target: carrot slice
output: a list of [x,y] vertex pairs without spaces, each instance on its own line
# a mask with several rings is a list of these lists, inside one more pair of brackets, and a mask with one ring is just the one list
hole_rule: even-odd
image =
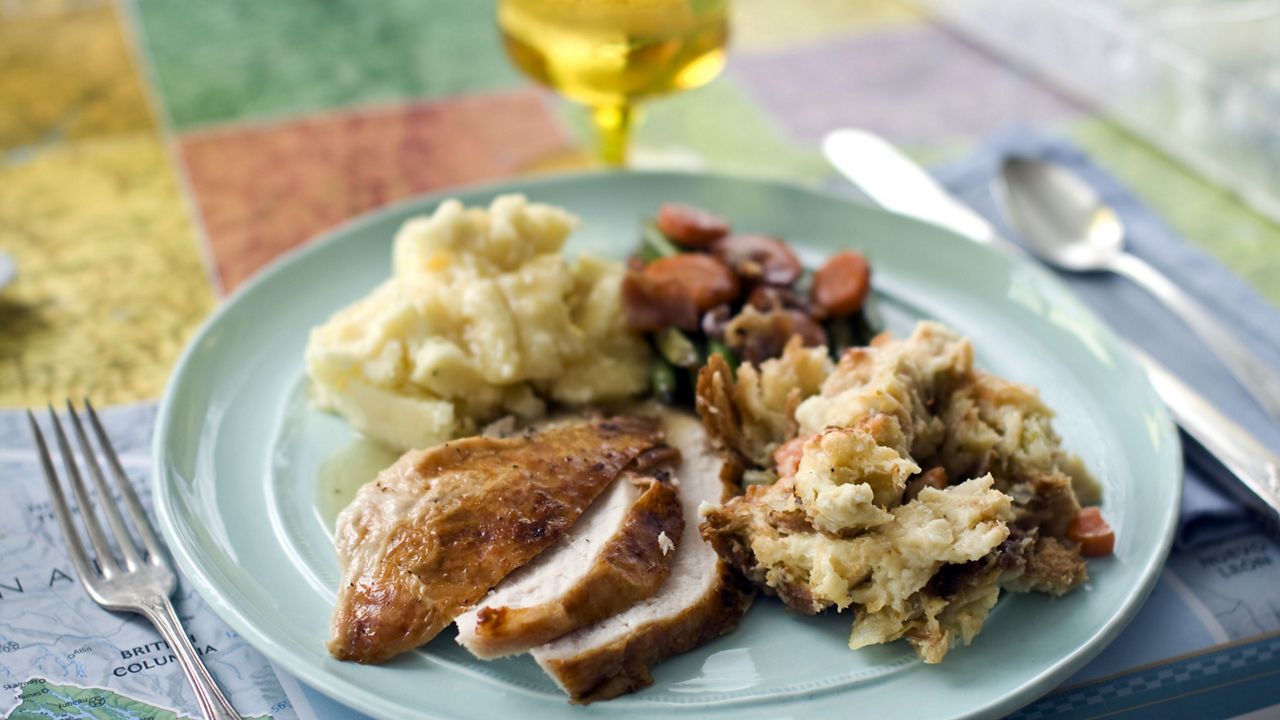
[[632,331],[655,332],[668,327],[675,327],[687,330],[695,330],[699,322],[698,308],[693,297],[678,280],[653,278],[646,273],[632,271],[625,276],[621,287],[625,323]]
[[804,452],[804,446],[812,436],[800,436],[792,439],[782,444],[774,451],[773,456],[776,471],[780,479],[787,479],[793,477],[796,473]]
[[692,299],[699,313],[721,304],[728,303],[736,299],[740,291],[740,285],[737,277],[723,262],[709,255],[699,254],[682,254],[656,259],[646,267],[644,273],[647,277],[660,282],[672,282],[680,286],[685,295]]
[[1102,518],[1099,507],[1084,507],[1068,526],[1067,537],[1081,544],[1081,554],[1087,557],[1095,557],[1108,555],[1114,552],[1115,534],[1106,521]]
[[700,208],[680,203],[665,203],[660,207],[657,219],[657,224],[662,233],[680,245],[689,248],[701,248],[728,234],[730,229],[728,223],[722,218]]
[[854,314],[861,308],[870,288],[870,266],[865,257],[855,251],[844,251],[831,256],[828,260],[814,275],[811,295],[814,305],[830,317],[842,317]]

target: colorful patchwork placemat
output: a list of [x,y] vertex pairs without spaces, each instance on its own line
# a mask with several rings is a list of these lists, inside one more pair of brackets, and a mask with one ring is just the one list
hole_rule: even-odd
[[[527,83],[509,64],[499,45],[490,4],[395,0],[371,6],[352,0],[329,2],[8,0],[0,3],[0,247],[16,258],[20,276],[0,297],[0,405],[23,406],[70,394],[90,394],[107,402],[155,399],[184,341],[217,301],[270,259],[345,218],[413,194],[520,173],[547,158],[582,158],[591,138],[582,111]],[[1068,133],[1189,237],[1253,284],[1269,301],[1280,304],[1280,258],[1277,227],[1159,155],[1145,144],[891,1],[735,0],[733,48],[727,72],[706,88],[650,103],[637,138],[641,156],[677,157],[707,169],[821,183],[832,175],[817,153],[817,140],[826,129],[848,124],[873,129],[927,160],[950,158],[1012,119]]]

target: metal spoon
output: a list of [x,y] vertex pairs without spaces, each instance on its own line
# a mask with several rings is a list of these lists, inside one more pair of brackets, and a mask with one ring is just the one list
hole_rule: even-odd
[[1195,331],[1262,408],[1280,422],[1280,376],[1215,319],[1207,309],[1152,266],[1124,250],[1124,225],[1115,213],[1084,180],[1059,165],[1035,159],[1010,157],[1004,163],[994,192],[1012,223],[1026,240],[1031,251],[1047,263],[1069,271],[1111,271],[1127,277],[1150,292]]

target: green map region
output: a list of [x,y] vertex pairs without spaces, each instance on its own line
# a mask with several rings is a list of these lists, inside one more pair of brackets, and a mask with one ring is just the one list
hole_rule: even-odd
[[[84,688],[68,685],[54,684],[40,678],[34,678],[21,685],[21,702],[7,715],[6,720],[192,720],[186,716],[180,716],[171,711],[129,698],[110,690],[97,688]],[[271,720],[271,715],[254,716],[245,720]]]

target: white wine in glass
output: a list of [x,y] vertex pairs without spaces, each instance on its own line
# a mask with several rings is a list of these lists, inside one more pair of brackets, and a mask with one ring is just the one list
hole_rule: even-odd
[[612,166],[625,164],[636,100],[700,86],[714,78],[723,68],[728,31],[727,0],[499,0],[498,20],[507,52],[521,71],[569,98],[589,106],[599,135],[599,159]]

